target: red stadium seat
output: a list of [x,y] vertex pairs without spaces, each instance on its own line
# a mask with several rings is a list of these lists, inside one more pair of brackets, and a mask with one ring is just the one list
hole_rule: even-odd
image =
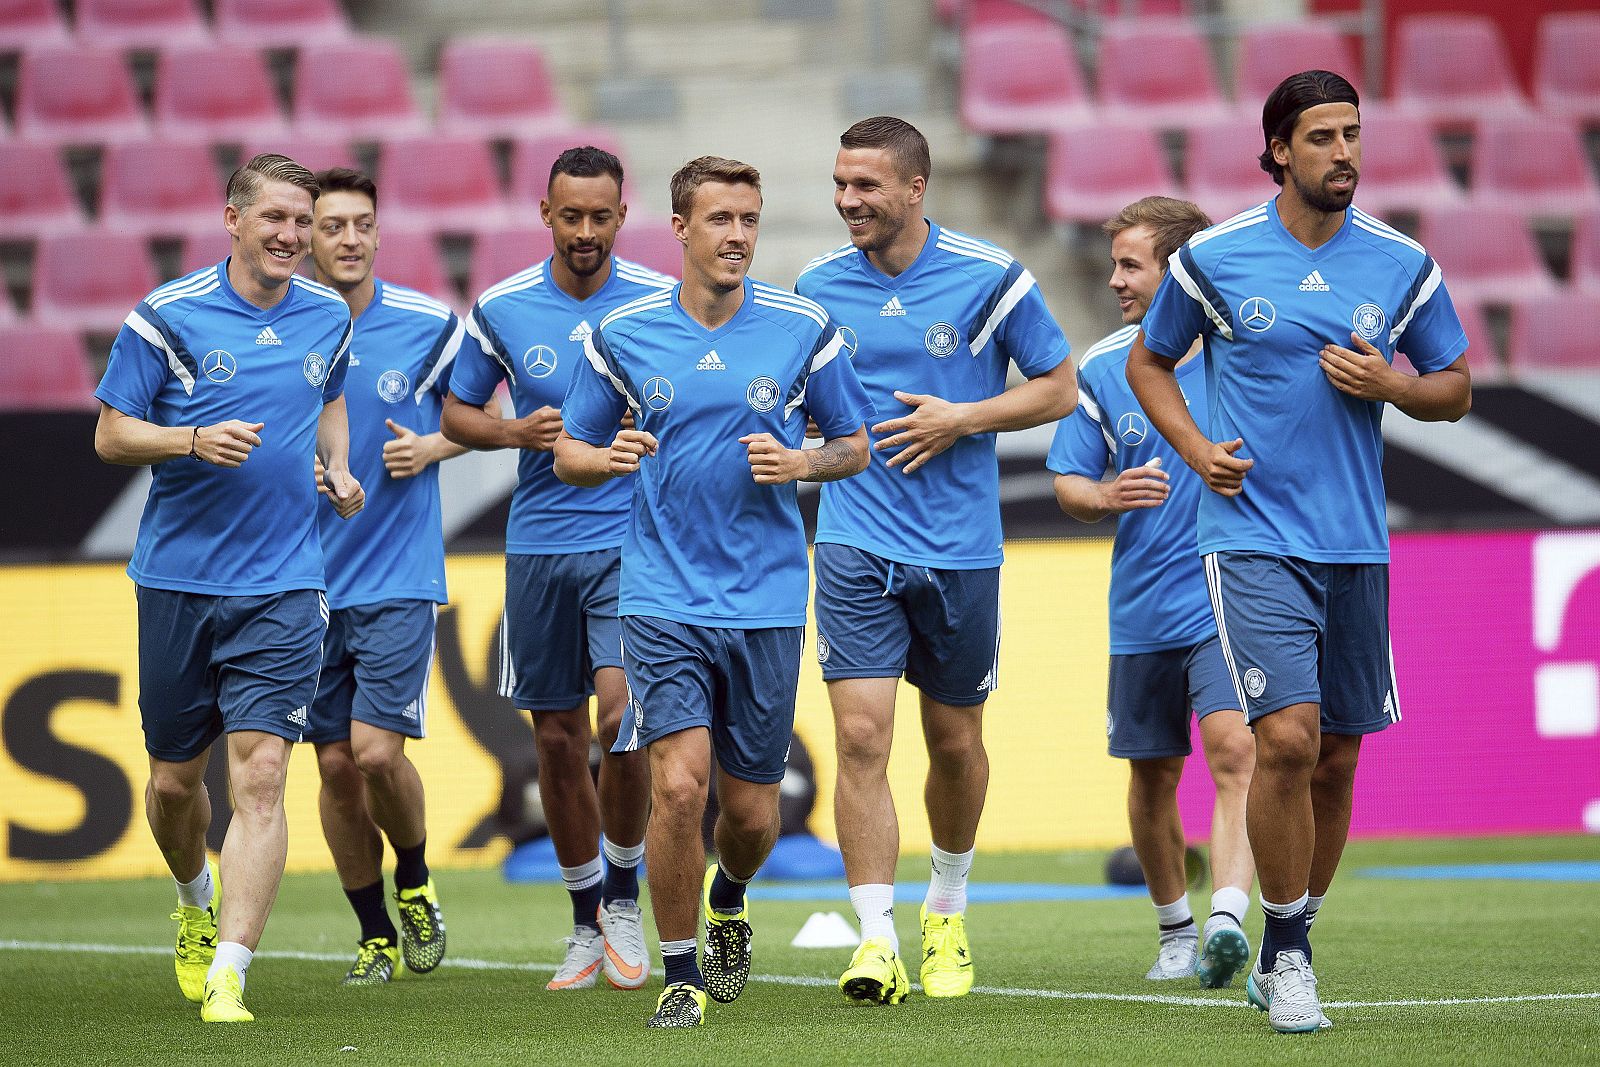
[[963,27],[968,30],[983,27],[1006,25],[1022,25],[1035,28],[1056,25],[1050,17],[1029,4],[1015,0],[965,0],[959,15]]
[[352,39],[344,42],[309,44],[300,51],[295,83],[294,120],[297,134],[364,139],[403,136],[424,132],[427,125],[413,98],[406,61],[396,45],[387,41]]
[[1250,26],[1244,30],[1239,41],[1236,76],[1236,97],[1247,109],[1254,108],[1257,116],[1261,105],[1282,80],[1292,74],[1313,69],[1325,69],[1341,74],[1359,90],[1363,87],[1359,67],[1345,36],[1331,23],[1309,20]]
[[[380,247],[375,264],[375,273],[384,280],[423,292],[454,307],[459,301],[446,276],[436,238],[433,234],[396,227],[384,227],[380,222]],[[309,255],[301,273],[311,274]]]
[[480,231],[475,240],[471,260],[469,293],[475,299],[491,286],[549,256],[552,250],[551,230],[541,224],[527,224]]
[[154,140],[108,147],[102,172],[100,221],[117,231],[150,236],[179,236],[221,228],[224,185],[206,143],[198,141]]
[[76,29],[81,39],[119,48],[154,49],[204,42],[211,39],[210,30],[194,0],[78,0],[76,6]]
[[474,232],[482,227],[502,225],[509,220],[490,148],[485,140],[464,136],[438,135],[402,138],[382,143],[378,170],[384,216],[407,228],[435,232]]
[[63,163],[55,148],[46,144],[0,140],[0,240],[32,240],[44,234],[83,227],[84,219]]
[[1259,122],[1247,116],[1194,124],[1186,128],[1185,174],[1188,197],[1200,206],[1214,221],[1219,222],[1276,196],[1280,189],[1260,166],[1258,159],[1263,143]]
[[1143,125],[1106,125],[1058,132],[1051,137],[1046,161],[1045,208],[1051,220],[1097,225],[1137,198],[1153,194],[1176,194],[1177,184],[1171,173],[1154,130]]
[[258,47],[299,47],[308,41],[326,42],[350,35],[349,23],[338,0],[214,0],[213,4],[217,33],[225,38]]
[[[627,162],[617,138],[608,130],[592,127],[575,127],[515,140],[512,151],[509,199],[514,210],[526,223],[539,224],[538,205],[547,193],[551,167],[562,152],[568,148],[589,145],[608,151]],[[625,186],[624,199],[629,191]]]
[[93,394],[97,384],[92,376],[87,352],[81,335],[72,330],[32,324],[0,325],[0,351],[6,355],[0,362],[0,411],[36,411],[97,410],[99,405]]
[[115,333],[129,313],[158,283],[144,240],[131,234],[105,229],[89,229],[44,237],[39,243],[35,261],[32,318],[41,324],[100,333]]
[[1100,42],[1097,67],[1100,99],[1107,120],[1122,123],[1143,123],[1172,128],[1207,119],[1227,117],[1228,109],[1220,93],[1208,44],[1195,26],[1181,19],[1155,18],[1110,22]]
[[249,138],[285,136],[287,129],[265,61],[260,52],[239,46],[214,44],[166,49],[160,55],[157,68],[154,112],[157,132],[162,136],[203,138],[215,141],[239,142]]
[[16,131],[19,137],[59,144],[85,144],[108,143],[145,137],[150,133],[136,100],[132,76],[120,53],[107,47],[80,45],[41,48],[23,53],[17,78]]
[[1493,20],[1481,16],[1419,15],[1402,20],[1396,34],[1392,76],[1394,106],[1414,111],[1440,127],[1469,128],[1482,118],[1497,114],[1519,114],[1526,110],[1524,98],[1516,82],[1504,42]]
[[191,234],[183,240],[179,271],[181,276],[222,261],[231,254],[231,237],[219,220],[214,231]]
[[1595,342],[1600,336],[1600,295],[1592,293],[1565,292],[1524,298],[1513,305],[1510,335],[1510,365],[1515,370],[1600,370],[1600,346]]
[[457,135],[507,139],[565,124],[564,114],[540,49],[535,43],[500,39],[470,38],[451,41],[444,49],[439,63],[439,126]]
[[614,250],[617,255],[664,274],[679,278],[683,272],[683,246],[673,234],[670,220],[649,216],[640,212],[630,216],[619,232]]
[[53,45],[62,45],[70,42],[70,34],[61,14],[57,0],[0,0],[0,53]]
[[1493,117],[1480,122],[1473,148],[1472,197],[1537,216],[1568,216],[1600,206],[1600,195],[1576,127],[1569,120],[1533,115],[1519,118]]
[[1571,252],[1571,282],[1575,287],[1588,292],[1600,293],[1600,211],[1591,211],[1577,218],[1574,228]]
[[1394,212],[1416,212],[1428,207],[1458,203],[1462,200],[1461,190],[1450,176],[1429,124],[1418,116],[1399,113],[1373,105],[1362,107],[1361,155],[1360,176],[1357,203],[1371,213],[1384,218]]
[[307,137],[291,135],[281,138],[253,139],[241,152],[241,163],[260,153],[273,153],[285,155],[311,170],[317,171],[337,166],[354,168],[357,164],[356,157],[347,141],[337,137]]
[[1090,120],[1092,111],[1086,83],[1066,31],[1058,26],[1014,23],[970,29],[962,37],[960,109],[963,122],[970,131],[993,136],[1011,136],[1042,133]]
[[1533,65],[1534,94],[1540,109],[1548,113],[1590,123],[1600,123],[1600,14],[1572,12],[1546,15],[1540,21]]
[[1487,204],[1430,208],[1421,215],[1420,240],[1442,269],[1448,289],[1457,300],[1504,305],[1522,297],[1553,292],[1556,284],[1543,263],[1523,215],[1510,209]]

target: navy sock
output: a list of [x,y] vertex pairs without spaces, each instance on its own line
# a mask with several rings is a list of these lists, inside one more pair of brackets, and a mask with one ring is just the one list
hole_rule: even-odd
[[597,880],[592,886],[579,890],[569,890],[573,906],[574,924],[598,929],[597,913],[601,904],[603,883]]
[[381,877],[376,883],[353,890],[345,890],[345,894],[357,916],[361,929],[361,940],[366,941],[375,938],[386,938],[392,943],[397,943],[398,938],[396,929],[387,911],[384,893],[384,885]]
[[608,863],[606,872],[602,885],[602,897],[604,901],[625,900],[637,901],[639,896],[638,871],[637,866],[623,866],[613,863]]
[[1275,966],[1279,952],[1298,950],[1305,954],[1307,962],[1311,962],[1311,948],[1307,933],[1307,926],[1304,908],[1300,908],[1287,915],[1275,915],[1264,906],[1266,924],[1262,946],[1260,967],[1263,973],[1270,973]]
[[425,859],[425,848],[426,842],[425,838],[414,847],[405,848],[395,845],[394,849],[396,856],[395,881],[397,889],[414,889],[424,886],[431,877]]
[[686,951],[670,953],[663,952],[662,956],[665,972],[665,981],[668,986],[679,983],[687,983],[703,989],[705,984],[699,965],[697,949],[691,947]]
[[747,883],[733,880],[719,862],[709,892],[710,907],[717,912],[728,913],[736,913],[743,910]]

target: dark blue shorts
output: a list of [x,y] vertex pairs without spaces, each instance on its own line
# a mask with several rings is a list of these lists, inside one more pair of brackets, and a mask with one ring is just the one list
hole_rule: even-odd
[[1225,657],[1249,721],[1297,703],[1319,704],[1322,732],[1358,736],[1379,731],[1400,720],[1388,626],[1388,566],[1380,563],[1330,564],[1259,553],[1219,552],[1204,556],[1207,579]]
[[1189,721],[1191,710],[1198,719],[1220,710],[1240,710],[1240,703],[1219,642],[1215,635],[1192,646],[1137,654],[1112,655],[1110,665],[1107,706],[1108,749],[1113,758],[1148,759],[1190,755],[1191,750]]
[[566,710],[582,705],[594,691],[593,676],[599,668],[623,666],[621,627],[618,618],[618,591],[620,575],[620,548],[558,555],[509,554],[506,558],[506,597],[501,639],[501,673],[499,691],[523,711]]
[[818,542],[814,552],[817,652],[824,680],[905,676],[908,682],[941,703],[952,706],[979,706],[997,688],[1000,623],[998,567],[972,570],[937,569],[895,562],[851,546]]
[[792,734],[804,627],[741,629],[705,627],[652,617],[630,616],[622,618],[625,662],[633,714],[620,730],[613,752],[641,750],[663,736],[700,726],[710,730],[713,750],[722,769],[734,777],[756,783],[772,783],[783,779]]
[[220,734],[256,730],[299,741],[308,725],[308,711],[316,691],[329,610],[321,591],[297,590],[258,596],[220,596],[138,587],[140,710],[148,753],[165,762],[185,762],[202,754]]
[[318,744],[349,739],[352,719],[411,738],[425,737],[427,695],[433,659],[437,605],[430,600],[398,599],[333,610],[324,644],[321,677],[303,740]]

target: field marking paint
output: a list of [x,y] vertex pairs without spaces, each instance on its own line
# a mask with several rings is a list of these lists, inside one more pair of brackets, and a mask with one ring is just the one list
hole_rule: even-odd
[[[1077,1001],[1100,1001],[1153,1004],[1180,1007],[1235,1008],[1250,1007],[1246,1000],[1152,994],[1125,994],[982,986],[975,986],[972,992],[993,996]],[[1348,1009],[1395,1007],[1434,1007],[1600,1000],[1600,992],[1579,992],[1459,998],[1424,998],[1378,1001],[1332,1001],[1324,1003],[1323,1008]],[[77,953],[113,955],[168,956],[174,950],[164,946],[138,946],[97,943],[0,940],[0,951]],[[440,965],[464,970],[554,973],[557,965],[464,958],[446,958]],[[255,958],[340,963],[349,960],[349,953],[341,954],[281,950],[257,952]],[[751,974],[750,982],[805,987],[835,987],[835,979],[807,976]],[[651,972],[655,977],[664,975],[659,967]]]

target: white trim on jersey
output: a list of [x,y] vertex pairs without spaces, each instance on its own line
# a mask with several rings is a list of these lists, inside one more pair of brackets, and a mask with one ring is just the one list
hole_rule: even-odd
[[601,320],[597,329],[602,329],[615,320],[648,310],[669,307],[672,300],[670,292],[663,291],[645,295],[614,309]]
[[452,313],[450,308],[441,302],[419,291],[400,286],[384,283],[382,302],[389,306],[416,311],[447,320]]
[[951,244],[963,247],[985,258],[997,258],[1004,266],[1009,267],[1015,258],[1003,249],[991,243],[954,230],[940,228],[940,240],[948,239]]
[[1389,343],[1392,347],[1397,341],[1421,307],[1429,301],[1443,282],[1442,272],[1437,263],[1434,262],[1430,273],[1403,319],[1394,326],[1389,335]]
[[154,291],[146,297],[144,302],[154,309],[158,309],[176,300],[202,296],[220,287],[221,283],[215,272],[176,282]]
[[195,379],[170,346],[161,331],[136,312],[136,310],[130,313],[123,322],[144,340],[165,353],[168,366],[181,385],[187,395],[192,395],[195,384]]
[[958,244],[953,241],[947,241],[945,232],[941,231],[940,236],[936,244],[937,248],[955,255],[976,259],[991,263],[1002,268],[1008,268],[1014,260],[1003,252],[991,252],[986,249]]
[[543,261],[542,261],[488,287],[478,298],[476,302],[480,307],[497,298],[537,286],[544,281]]
[[1174,252],[1168,262],[1169,274],[1191,298],[1202,307],[1221,335],[1228,340],[1233,340],[1233,332],[1231,326],[1221,316],[1201,291],[1196,283],[1183,266],[1179,252]]
[[766,306],[804,316],[815,322],[820,329],[827,325],[827,314],[820,306],[809,300],[763,286],[754,286],[753,291],[754,304]]
[[294,275],[290,278],[292,283],[297,285],[309,292],[344,305],[348,312],[348,307],[342,295],[331,287],[299,275]]
[[1203,555],[1204,570],[1218,632],[1218,636],[1224,659],[1240,703],[1240,709],[1245,712],[1248,720],[1248,708],[1242,683],[1233,656],[1227,630],[1222,598],[1219,553],[1213,552]]
[[1079,406],[1099,429],[1113,458],[1119,454],[1117,440],[1106,425],[1102,411],[1091,397],[1080,391],[1079,396]]
[[1234,216],[1196,234],[1188,242],[1192,248],[1217,237],[1268,221],[1267,202]]
[[832,251],[812,259],[802,268],[796,280],[803,276],[812,270],[850,254],[855,251],[854,245],[848,243]]
[[636,283],[662,289],[672,288],[677,284],[677,280],[671,276],[637,263],[614,256],[612,261],[615,269],[619,276]]
[[1353,222],[1366,231],[1402,244],[1419,253],[1427,254],[1423,246],[1386,223],[1358,209],[1353,209]]
[[975,357],[979,355],[987,345],[991,337],[1006,317],[1025,297],[1037,285],[1031,272],[1025,269],[1004,295],[977,336],[969,345],[970,352]]
[[593,343],[593,334],[583,342],[584,355],[593,369],[608,380],[619,395],[623,396],[629,407],[642,413],[642,409],[639,404],[628,392],[622,380],[615,376],[605,360],[598,352]]
[[1078,368],[1080,372],[1094,359],[1108,352],[1127,346],[1141,327],[1136,323],[1121,328],[1092,345],[1079,360]]
[[220,263],[196,270],[156,287],[149,295],[153,297],[176,291],[180,289],[186,289],[201,281],[213,281],[218,279]]
[[458,318],[449,338],[441,350],[439,358],[430,372],[418,386],[414,393],[414,401],[420,404],[423,398],[436,384],[453,363],[464,340],[466,329],[465,320]]

